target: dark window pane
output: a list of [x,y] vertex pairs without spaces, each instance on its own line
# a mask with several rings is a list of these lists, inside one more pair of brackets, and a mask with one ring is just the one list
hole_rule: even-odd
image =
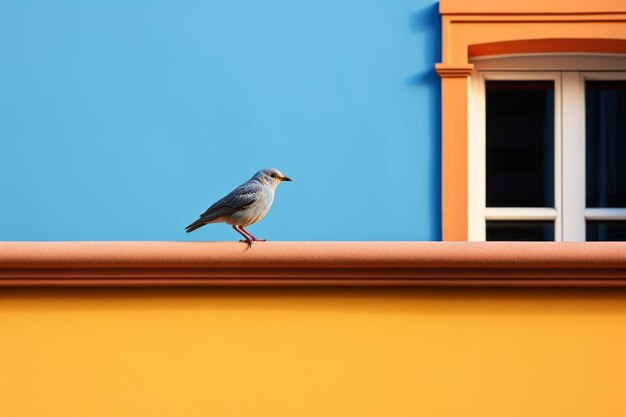
[[487,189],[486,202],[488,207],[554,207],[554,83],[550,81],[486,81],[486,185]]
[[486,221],[486,241],[554,241],[554,223],[551,221]]
[[586,81],[586,195],[587,207],[626,207],[626,81]]
[[626,221],[586,221],[586,241],[626,241]]

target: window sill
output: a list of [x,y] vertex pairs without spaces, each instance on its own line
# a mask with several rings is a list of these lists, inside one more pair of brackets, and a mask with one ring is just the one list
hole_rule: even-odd
[[17,286],[43,287],[52,286],[583,286],[606,287],[626,286],[626,243],[418,242],[259,242],[249,249],[243,243],[227,242],[1,242],[0,247],[0,287]]

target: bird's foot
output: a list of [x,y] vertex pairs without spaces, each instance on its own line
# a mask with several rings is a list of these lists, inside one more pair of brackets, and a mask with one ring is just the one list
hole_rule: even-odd
[[253,241],[249,239],[240,239],[239,242],[242,243],[246,243],[248,244],[248,248],[251,248],[253,243]]

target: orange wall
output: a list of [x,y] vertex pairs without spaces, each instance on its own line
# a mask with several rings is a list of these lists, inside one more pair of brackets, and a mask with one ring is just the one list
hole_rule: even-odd
[[455,13],[456,14],[488,14],[492,13],[513,14],[542,14],[565,13],[577,14],[584,13],[603,13],[612,12],[616,13],[624,10],[624,4],[623,0],[596,0],[592,1],[578,0],[526,0],[521,2],[490,0],[440,0],[440,12],[443,14]]
[[0,416],[14,417],[131,416],[430,416],[623,416],[626,404],[626,290],[524,289],[291,289],[98,289],[1,289],[0,300]]

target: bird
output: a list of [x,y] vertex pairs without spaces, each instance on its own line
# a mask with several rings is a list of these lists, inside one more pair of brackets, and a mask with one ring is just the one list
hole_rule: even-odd
[[187,234],[210,223],[224,222],[231,225],[233,229],[244,237],[239,242],[246,242],[250,248],[253,242],[266,240],[256,238],[244,228],[259,221],[267,214],[273,202],[275,190],[278,184],[292,180],[281,173],[277,168],[265,168],[255,173],[250,179],[239,186],[227,195],[212,205],[195,221],[185,228]]

